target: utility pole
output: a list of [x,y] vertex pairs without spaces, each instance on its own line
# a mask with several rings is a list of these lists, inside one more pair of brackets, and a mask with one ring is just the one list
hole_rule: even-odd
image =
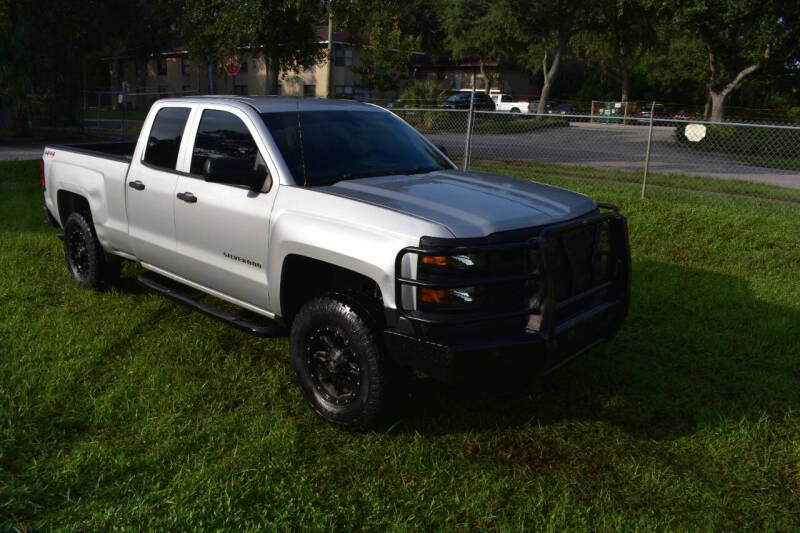
[[328,35],[327,62],[328,66],[327,77],[327,90],[326,97],[329,99],[334,97],[333,82],[334,54],[333,42],[334,30],[333,15],[331,7],[333,0],[328,0]]

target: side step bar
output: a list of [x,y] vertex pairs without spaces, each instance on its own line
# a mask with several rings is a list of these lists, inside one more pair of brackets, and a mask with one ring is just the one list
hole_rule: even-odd
[[144,286],[182,304],[186,305],[250,334],[262,338],[286,337],[287,331],[279,326],[268,326],[251,323],[228,313],[199,300],[206,294],[199,293],[194,297],[183,294],[175,287],[168,285],[167,283],[179,284],[147,272],[138,277],[137,281]]

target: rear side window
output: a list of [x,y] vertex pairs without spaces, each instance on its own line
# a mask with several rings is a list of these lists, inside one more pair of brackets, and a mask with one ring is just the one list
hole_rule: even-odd
[[150,132],[144,157],[144,162],[153,166],[169,170],[175,170],[181,141],[186,123],[190,112],[189,108],[168,107],[160,110],[155,118]]
[[202,174],[206,159],[220,157],[242,159],[247,159],[253,168],[264,164],[259,155],[257,146],[246,125],[235,115],[228,112],[216,110],[204,110],[196,135],[190,170],[192,174]]

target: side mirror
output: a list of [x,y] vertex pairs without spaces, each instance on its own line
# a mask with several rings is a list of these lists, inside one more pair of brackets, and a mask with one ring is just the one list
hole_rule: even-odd
[[217,157],[219,158],[208,158],[205,162],[203,168],[203,174],[206,181],[214,183],[218,183],[247,186],[252,191],[260,191],[268,177],[268,170],[262,165],[258,165],[254,170],[252,161],[245,158]]
[[446,148],[442,145],[435,145],[438,150],[443,154],[446,156],[448,155]]

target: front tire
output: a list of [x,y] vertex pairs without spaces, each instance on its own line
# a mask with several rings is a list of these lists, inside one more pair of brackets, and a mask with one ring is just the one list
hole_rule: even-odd
[[68,217],[64,227],[64,249],[68,270],[75,283],[82,287],[95,290],[103,290],[113,283],[119,276],[120,270],[120,262],[108,260],[88,216],[82,213],[75,212]]
[[291,359],[299,387],[310,406],[321,418],[342,429],[349,431],[362,431],[375,426],[384,414],[388,401],[390,365],[380,342],[379,331],[371,314],[355,300],[342,295],[331,295],[310,300],[297,314],[293,322],[290,334]]

